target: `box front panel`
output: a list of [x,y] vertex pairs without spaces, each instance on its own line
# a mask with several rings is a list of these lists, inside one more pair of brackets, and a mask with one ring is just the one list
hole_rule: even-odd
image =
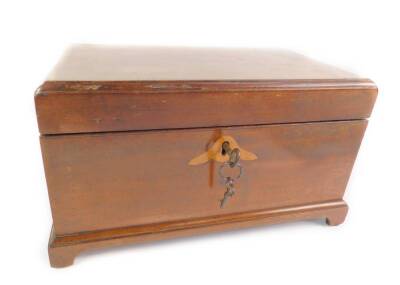
[[[55,230],[58,235],[187,219],[286,206],[341,199],[343,195],[367,122],[363,120],[351,121],[272,125],[245,127],[176,130],[42,136],[41,143]],[[192,159],[206,152],[223,136],[233,137],[240,147],[254,154],[256,160],[246,160],[246,154],[240,162],[243,168],[243,174],[235,183],[236,193],[221,209],[220,202],[226,190],[218,171],[221,163],[212,159],[196,165],[188,164]]]

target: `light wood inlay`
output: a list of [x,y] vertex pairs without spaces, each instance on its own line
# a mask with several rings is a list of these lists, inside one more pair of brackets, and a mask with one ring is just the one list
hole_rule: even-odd
[[226,155],[222,155],[221,150],[222,145],[225,141],[229,142],[232,149],[237,148],[240,150],[240,160],[255,160],[258,158],[255,154],[248,151],[240,147],[234,138],[230,136],[225,135],[216,140],[208,150],[201,154],[195,157],[189,161],[189,165],[193,166],[203,164],[211,160],[214,160],[218,162],[226,162],[230,158]]

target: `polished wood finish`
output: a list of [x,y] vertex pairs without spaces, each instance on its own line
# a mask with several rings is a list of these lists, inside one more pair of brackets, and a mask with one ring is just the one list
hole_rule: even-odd
[[[135,242],[142,242],[303,219],[325,218],[328,225],[338,225],[344,221],[348,208],[342,197],[377,95],[377,88],[372,81],[287,51],[248,49],[135,48],[84,45],[70,49],[35,94],[35,100],[42,152],[53,219],[53,227],[49,243],[49,256],[52,267],[62,267],[72,264],[75,257],[83,251]],[[235,183],[236,193],[224,207],[220,209],[220,200],[226,190],[218,175],[218,168],[226,158],[219,153],[221,143],[226,140],[242,150],[244,175]]]
[[85,45],[77,45],[68,50],[49,76],[47,81],[37,90],[35,98],[40,134],[53,134],[162,129],[209,127],[337,120],[362,119],[369,117],[376,97],[377,89],[372,81],[292,52],[281,50],[255,49],[217,49],[128,47]]
[[228,214],[194,219],[182,220],[162,223],[111,229],[91,232],[79,233],[73,235],[59,236],[56,235],[53,228],[50,238],[49,245],[49,254],[51,266],[56,267],[65,267],[73,264],[75,257],[83,251],[92,250],[107,247],[135,243],[140,243],[209,233],[285,222],[292,221],[314,219],[326,219],[327,224],[333,226],[341,224],[345,219],[348,209],[347,204],[342,200],[336,200],[298,206],[290,206],[282,208],[270,209],[263,209],[249,212]]
[[318,121],[361,119],[369,117],[375,101],[377,92],[376,86],[368,79],[343,79],[341,80],[299,80],[224,82],[92,82],[46,82],[37,92],[35,98],[39,129],[42,134],[53,134],[99,132],[156,129],[193,128],[204,127],[247,125]]
[[[210,129],[154,131],[48,136],[42,136],[41,141],[44,162],[56,236],[80,232],[201,217],[266,208],[272,208],[341,199],[366,126],[366,120],[318,123]],[[219,204],[225,190],[219,179],[217,171],[219,166],[213,163],[194,166],[187,165],[192,157],[203,151],[221,136],[226,134],[234,137],[241,146],[251,150],[257,155],[258,160],[241,162],[245,173],[237,184],[238,191],[226,207],[220,209]]]
[[238,81],[251,80],[269,80],[282,79],[286,80],[299,79],[332,79],[355,78],[359,76],[332,66],[322,63],[291,51],[276,49],[237,48],[211,48],[165,47],[114,46],[98,45],[76,45],[69,48],[47,78],[47,81],[175,81],[234,80]]

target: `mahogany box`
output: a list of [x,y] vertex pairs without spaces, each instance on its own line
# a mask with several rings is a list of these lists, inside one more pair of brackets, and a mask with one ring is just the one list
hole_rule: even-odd
[[330,226],[344,222],[348,207],[342,198],[377,95],[377,88],[372,81],[334,67],[319,63],[298,54],[283,50],[131,47],[79,45],[69,49],[35,94],[35,101],[42,153],[53,220],[53,225],[48,248],[51,266],[58,267],[71,265],[76,255],[83,251],[129,243],[143,242],[295,220],[324,218]]

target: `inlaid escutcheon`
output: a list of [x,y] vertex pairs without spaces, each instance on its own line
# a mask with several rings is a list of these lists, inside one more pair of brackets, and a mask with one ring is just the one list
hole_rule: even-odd
[[256,160],[257,156],[253,153],[244,149],[238,145],[237,141],[233,137],[225,135],[219,138],[213,143],[211,147],[201,154],[193,158],[189,161],[189,165],[193,165],[193,166],[202,164],[207,162],[211,160],[214,160],[218,162],[224,162],[228,161],[228,156],[222,154],[221,150],[223,142],[228,142],[232,148],[238,148],[240,151],[240,160]]

